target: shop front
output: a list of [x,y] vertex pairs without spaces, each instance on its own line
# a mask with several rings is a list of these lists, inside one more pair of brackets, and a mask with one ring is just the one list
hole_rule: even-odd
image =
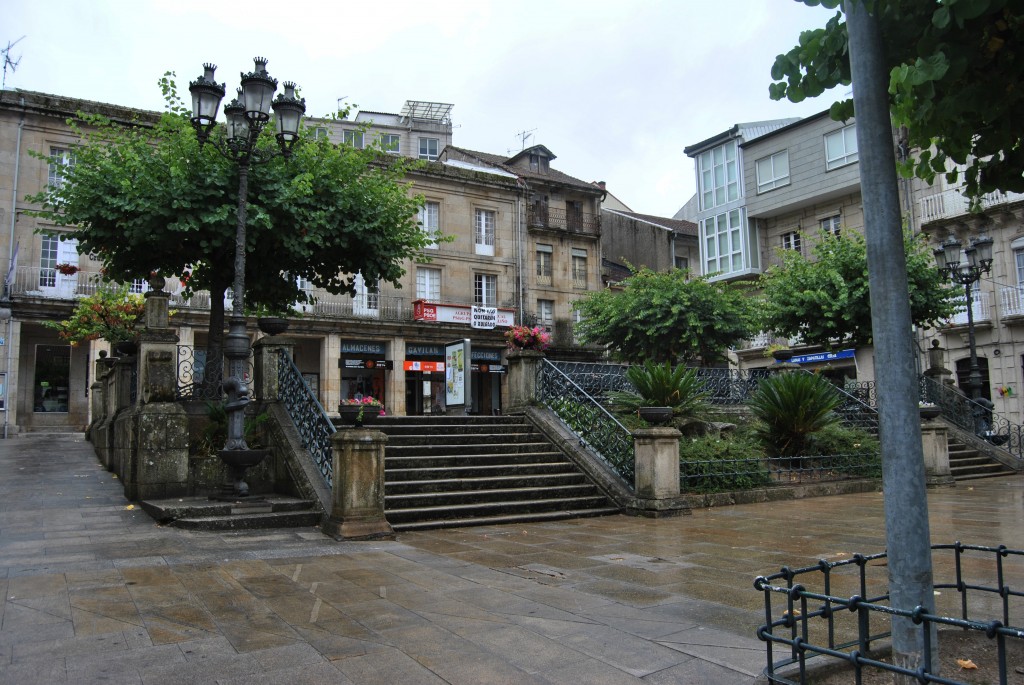
[[501,394],[502,386],[501,380],[508,370],[502,363],[502,349],[477,348],[473,347],[471,351],[471,375],[473,410],[473,414],[496,415],[502,414]]
[[387,407],[388,403],[386,395],[387,379],[386,375],[393,367],[393,362],[386,359],[386,343],[378,341],[342,341],[338,363],[341,377],[340,394],[341,399],[359,399],[369,396],[376,398]]
[[444,349],[442,345],[432,344],[408,343],[406,347],[403,365],[406,379],[406,415],[437,415],[445,413],[445,380]]

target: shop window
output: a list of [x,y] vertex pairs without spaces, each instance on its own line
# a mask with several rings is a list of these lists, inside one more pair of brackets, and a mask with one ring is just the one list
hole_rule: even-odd
[[37,345],[34,372],[34,412],[69,412],[69,391],[71,346],[62,345]]

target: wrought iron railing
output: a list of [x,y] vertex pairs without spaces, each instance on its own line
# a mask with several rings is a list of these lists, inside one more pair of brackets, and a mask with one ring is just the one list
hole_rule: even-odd
[[[857,427],[876,435],[878,434],[878,415],[875,403],[874,382],[869,382],[854,384],[847,384],[842,388],[836,388],[842,400],[836,411],[846,425]],[[806,373],[811,373],[810,371],[802,370]]]
[[597,215],[573,211],[568,212],[564,209],[556,208],[541,204],[528,207],[528,225],[533,226],[562,229],[574,232],[595,235],[600,234],[601,217]]
[[625,375],[628,365],[585,362],[549,361],[555,368],[567,377],[584,392],[602,403],[610,391],[628,391],[633,389],[631,384]]
[[621,476],[625,484],[632,490],[634,484],[635,458],[632,433],[593,397],[550,361],[542,359],[537,371],[537,399],[555,412],[564,424],[578,437],[581,444],[599,456]]
[[720,368],[695,368],[696,374],[706,395],[705,401],[711,404],[728,406],[733,405],[745,404],[756,389],[758,382],[762,379],[771,375],[772,371],[767,369],[740,370]]
[[197,356],[195,348],[189,345],[177,345],[177,385],[176,396],[180,399],[218,401],[224,396],[222,388],[224,366],[222,360],[206,360],[202,354]]
[[280,349],[278,367],[279,397],[297,430],[303,447],[308,451],[315,465],[324,478],[329,488],[333,486],[333,471],[331,435],[337,431],[322,406],[287,352]]
[[[906,675],[923,682],[960,684],[964,681],[934,675],[939,665],[931,663],[931,627],[949,627],[984,633],[994,643],[1001,684],[1007,684],[1007,641],[1024,639],[1024,629],[1010,626],[1021,623],[1019,617],[1011,617],[1011,606],[1018,607],[1024,593],[1007,584],[1007,560],[1020,565],[1024,551],[968,545],[958,543],[931,545],[935,565],[956,570],[951,582],[934,583],[936,602],[946,602],[932,614],[923,607],[891,607],[887,583],[887,554],[855,555],[840,561],[819,560],[816,565],[795,569],[784,567],[777,573],[755,579],[755,589],[763,593],[766,623],[756,631],[759,638],[766,642],[767,664],[763,672],[770,682],[791,685],[807,682],[807,660],[821,656],[849,664],[857,683],[866,669],[877,669]],[[871,644],[890,637],[889,623],[893,615],[909,619],[922,630],[923,662],[919,670],[911,670],[868,657]],[[1001,618],[969,618],[971,597],[981,594],[975,604],[989,608],[993,600],[1001,605]],[[775,660],[774,645],[780,645],[788,656]],[[850,595],[840,595],[836,588],[848,588]],[[941,608],[960,617],[939,615]],[[942,558],[944,552],[952,552],[952,561]]]
[[943,384],[925,376],[920,376],[919,381],[921,401],[938,405],[941,409],[941,416],[961,429],[972,433],[994,445],[1007,451],[1020,461],[1024,462],[1024,426],[1011,421],[1004,415],[994,411],[990,402],[986,400],[973,400],[967,397],[956,388]]

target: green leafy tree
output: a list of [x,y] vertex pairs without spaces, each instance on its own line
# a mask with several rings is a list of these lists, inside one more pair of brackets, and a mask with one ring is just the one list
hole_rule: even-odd
[[95,293],[78,300],[72,313],[63,321],[44,321],[43,325],[57,330],[59,337],[68,342],[72,346],[76,346],[84,342],[101,338],[113,344],[119,342],[130,340],[136,336],[137,327],[144,313],[144,298],[140,295],[130,294],[127,284],[119,286],[107,283],[99,285]]
[[[790,338],[799,338],[807,343],[830,347],[837,344],[863,346],[872,343],[872,328],[865,238],[859,232],[847,231],[837,236],[822,232],[809,258],[797,251],[780,250],[782,263],[769,268],[760,278],[763,328]],[[954,313],[956,292],[939,273],[924,238],[905,231],[904,238],[912,319],[920,327],[932,326]]]
[[708,366],[723,358],[728,347],[749,336],[753,327],[753,302],[742,286],[721,282],[709,282],[704,276],[687,281],[688,273],[682,269],[659,273],[643,267],[623,281],[621,289],[607,289],[589,294],[574,304],[582,316],[576,330],[582,342],[606,346],[625,361],[698,362]]
[[[1020,112],[1024,106],[1024,50],[1024,6],[1013,0],[862,0],[879,20],[884,39],[885,61],[890,70],[889,96],[894,122],[904,129],[904,145],[920,150],[918,157],[905,159],[900,171],[931,181],[936,174],[946,172],[948,159],[964,168],[967,197],[975,199],[993,190],[1024,192],[1024,129],[1020,125]],[[808,97],[815,97],[834,86],[851,84],[847,30],[843,15],[838,12],[823,28],[801,32],[798,46],[777,57],[771,71],[770,97],[798,102]],[[832,118],[843,121],[853,115],[852,99],[832,104]],[[840,0],[803,0],[804,4],[838,8]],[[956,170],[948,174],[949,181],[957,180]]]
[[[70,230],[64,237],[77,239],[80,251],[99,259],[108,278],[127,282],[154,272],[181,277],[189,292],[206,289],[212,293],[208,358],[219,359],[224,326],[223,294],[233,281],[239,168],[208,144],[201,149],[169,74],[160,81],[169,106],[158,120],[122,125],[98,115],[79,114],[80,123],[71,122],[82,138],[74,150],[75,164],[66,168],[63,182],[28,199],[44,207],[37,214]],[[404,260],[417,258],[428,242],[415,217],[422,199],[410,195],[402,179],[407,163],[371,149],[359,150],[306,136],[295,146],[291,160],[278,157],[250,169],[246,247],[246,304],[280,311],[306,298],[295,279],[301,277],[333,294],[354,293],[354,274],[360,273],[368,285],[389,282],[399,286]],[[266,151],[277,147],[270,124],[257,144]]]

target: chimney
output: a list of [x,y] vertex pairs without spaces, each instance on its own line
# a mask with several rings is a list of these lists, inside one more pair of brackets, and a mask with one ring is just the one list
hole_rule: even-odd
[[604,181],[599,181],[598,183],[597,181],[597,186],[603,191],[607,190],[606,189],[606,182]]

